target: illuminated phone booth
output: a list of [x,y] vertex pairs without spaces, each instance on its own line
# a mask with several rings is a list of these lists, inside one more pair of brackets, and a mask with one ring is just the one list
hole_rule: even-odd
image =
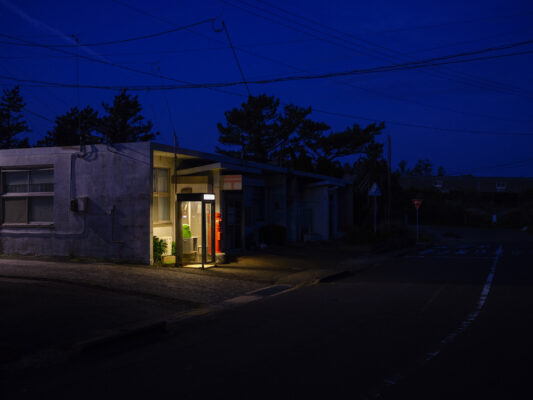
[[204,268],[215,264],[215,194],[193,193],[177,194],[176,211],[177,219],[176,230],[178,263],[184,266],[199,267]]

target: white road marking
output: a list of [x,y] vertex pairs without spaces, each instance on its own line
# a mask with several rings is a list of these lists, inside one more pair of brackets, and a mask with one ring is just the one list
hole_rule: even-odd
[[460,250],[456,250],[455,254],[458,255],[463,255],[467,253],[467,251],[462,249],[458,249]]
[[477,304],[475,310],[471,313],[467,317],[458,328],[442,340],[436,350],[429,352],[426,356],[426,361],[429,361],[435,358],[441,351],[442,347],[454,341],[457,336],[464,332],[479,315],[486,301],[491,288],[495,273],[497,264],[503,251],[502,246],[500,246],[496,252],[484,286],[483,287]]
[[[496,266],[503,251],[501,244],[496,251],[494,257],[489,257],[493,260],[487,277],[484,285],[481,291],[476,307],[459,326],[447,336],[441,340],[436,349],[427,353],[420,366],[436,358],[441,352],[443,347],[451,343],[471,325],[476,320],[485,304],[491,288],[496,270]],[[383,380],[383,385],[387,388],[396,384],[407,376],[400,373],[395,373]],[[378,392],[371,397],[377,399],[382,399],[382,394]]]

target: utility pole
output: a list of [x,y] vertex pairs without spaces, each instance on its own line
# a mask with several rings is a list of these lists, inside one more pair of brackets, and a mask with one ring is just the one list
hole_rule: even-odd
[[388,142],[388,185],[387,183],[388,189],[387,202],[388,202],[387,206],[388,224],[389,230],[391,229],[392,221],[392,192],[391,175],[392,171],[391,154],[391,138],[389,134],[387,138]]

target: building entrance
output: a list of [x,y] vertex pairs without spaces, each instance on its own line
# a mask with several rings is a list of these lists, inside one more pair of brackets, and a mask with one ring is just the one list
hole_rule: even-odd
[[206,264],[211,264],[215,262],[215,194],[178,194],[176,203],[177,209],[177,222],[176,227],[177,247],[176,251],[179,263],[190,266],[195,265],[204,268]]

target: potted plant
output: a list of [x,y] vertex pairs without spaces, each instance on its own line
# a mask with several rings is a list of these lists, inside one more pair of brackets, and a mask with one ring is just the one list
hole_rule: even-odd
[[175,264],[176,262],[176,245],[175,241],[172,241],[171,255],[164,255],[162,258],[163,265],[164,264]]

